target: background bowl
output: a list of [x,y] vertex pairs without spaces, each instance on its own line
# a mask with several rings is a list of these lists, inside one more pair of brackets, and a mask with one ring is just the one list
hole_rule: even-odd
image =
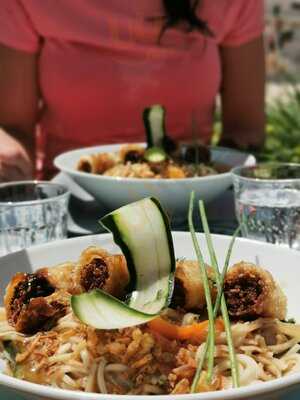
[[[235,244],[231,261],[233,263],[243,260],[258,263],[271,272],[287,296],[289,305],[288,317],[293,317],[300,323],[299,292],[300,270],[300,253],[295,251],[260,242],[238,238]],[[50,266],[69,260],[77,260],[82,250],[91,245],[98,245],[112,252],[120,252],[113,242],[111,235],[105,234],[65,240],[35,247],[8,255],[0,258],[0,298],[2,299],[6,285],[14,274],[20,271],[31,272],[44,265]],[[188,395],[164,396],[155,396],[155,400],[235,400],[239,399],[258,400],[290,400],[289,394],[294,395],[293,399],[300,399],[300,373],[296,373],[287,377],[238,389],[233,389],[216,392]],[[35,384],[7,376],[0,372],[0,385],[13,390],[24,397],[30,399],[85,400],[131,400],[133,396],[124,396],[93,394],[63,390]],[[189,233],[177,232],[173,234],[176,257],[195,258],[193,247]],[[212,235],[219,263],[223,264],[227,248],[231,238],[226,236],[218,235]],[[209,260],[202,233],[197,235],[206,260]],[[150,400],[151,396],[137,396],[135,400]],[[0,371],[5,366],[0,364]],[[1,391],[0,387],[0,397],[2,400]]]
[[[190,192],[194,190],[197,197],[201,198],[206,202],[212,201],[224,192],[232,184],[232,178],[230,172],[204,177],[181,179],[152,179],[120,178],[91,174],[77,171],[76,166],[81,156],[94,153],[109,152],[117,152],[123,144],[118,145],[109,145],[86,148],[67,152],[60,155],[54,160],[54,164],[58,169],[67,174],[73,179],[83,188],[98,200],[109,210],[117,208],[121,206],[148,196],[153,196],[157,197],[168,211],[172,217],[177,217],[187,211]],[[212,160],[221,164],[227,165],[230,168],[240,165],[255,165],[255,158],[251,155],[234,150],[225,148],[212,148]]]

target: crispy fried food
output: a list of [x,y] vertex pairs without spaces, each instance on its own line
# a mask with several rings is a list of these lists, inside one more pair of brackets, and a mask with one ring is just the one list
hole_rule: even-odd
[[125,293],[125,289],[129,281],[129,274],[125,257],[122,255],[111,255],[104,250],[95,246],[92,246],[85,250],[81,255],[75,274],[76,289],[79,293],[89,291],[93,289],[99,288],[116,297],[121,298]]
[[278,286],[269,272],[253,264],[244,262],[240,262],[229,269],[225,279],[224,288],[224,292],[226,299],[229,313],[231,317],[239,319],[245,319],[261,317],[268,317],[277,318],[281,320],[285,319],[287,310],[287,301],[285,296],[279,286]]
[[127,269],[126,260],[123,255],[111,255],[106,251],[98,247],[92,246],[85,250],[81,255],[78,264],[69,262],[50,268],[41,268],[32,274],[20,273],[16,274],[7,287],[5,298],[5,305],[8,321],[18,331],[24,333],[34,333],[40,330],[46,330],[51,328],[60,317],[64,316],[69,305],[69,295],[78,294],[97,288],[101,289],[114,296],[120,298],[125,294],[125,289],[129,281],[129,274]]
[[[174,290],[173,294],[172,305],[183,308],[188,311],[191,310],[201,310],[205,308],[206,304],[204,288],[198,261],[183,260],[179,260],[176,265]],[[211,292],[214,298],[216,293],[213,283],[213,271],[211,267],[207,266],[207,271],[210,283]]]
[[101,153],[97,154],[93,154],[80,157],[79,161],[77,165],[77,170],[84,172],[97,174],[101,174],[107,170],[115,166],[117,162],[116,157],[112,156],[114,155],[110,153]]
[[8,322],[18,331],[24,333],[34,333],[41,329],[45,330],[49,329],[55,324],[57,320],[65,314],[68,302],[65,294],[56,292],[49,280],[43,274],[33,274],[17,273],[9,284],[6,290],[4,301]]
[[56,289],[66,291],[71,294],[78,294],[98,288],[103,290],[117,297],[122,297],[126,286],[129,280],[129,274],[127,268],[125,257],[122,255],[112,255],[105,250],[95,246],[91,246],[82,252],[77,264],[69,262],[50,268],[43,268],[37,271],[41,275],[48,279],[52,286]]
[[[20,273],[16,274],[7,287],[4,301],[8,321],[18,331],[24,333],[34,333],[40,330],[46,330],[53,326],[59,318],[65,314],[69,306],[69,299],[70,295],[86,292],[98,288],[120,299],[124,298],[129,281],[129,274],[125,258],[122,254],[114,255],[96,246],[91,246],[82,252],[77,264],[69,262],[50,268],[43,268],[32,274]],[[287,301],[285,296],[270,273],[250,263],[240,262],[229,269],[224,282],[224,291],[230,316],[233,319],[251,319],[261,317],[277,318],[282,321],[286,316]],[[187,311],[202,311],[206,306],[205,294],[200,269],[197,261],[179,260],[176,265],[174,290],[172,300],[172,306],[181,308]],[[214,281],[214,273],[212,267],[206,266],[213,300],[214,300],[217,292]]]
[[36,271],[40,276],[44,276],[56,290],[62,290],[67,292],[71,294],[75,294],[76,292],[75,272],[76,264],[71,262],[66,262],[50,268],[44,267],[46,268],[41,268]]

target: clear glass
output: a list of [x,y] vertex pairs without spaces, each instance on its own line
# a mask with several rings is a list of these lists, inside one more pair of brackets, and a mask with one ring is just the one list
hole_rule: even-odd
[[252,167],[236,167],[232,171],[235,195],[235,209],[238,220],[242,223],[242,233],[245,237],[277,244],[295,249],[300,250],[300,164],[270,163],[262,163]]
[[2,247],[2,253],[7,253],[20,250],[36,244],[40,244],[64,238],[67,236],[67,214],[68,202],[70,194],[68,190],[62,185],[50,182],[27,181],[0,184],[0,244]]

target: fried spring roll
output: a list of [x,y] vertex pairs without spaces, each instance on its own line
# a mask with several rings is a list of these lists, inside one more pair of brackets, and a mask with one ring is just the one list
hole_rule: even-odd
[[71,294],[78,294],[98,288],[103,290],[116,297],[123,297],[124,290],[129,281],[129,275],[125,258],[123,255],[112,255],[100,247],[92,246],[82,252],[77,264],[69,263],[61,264],[55,267],[39,269],[38,272],[47,278],[54,288],[60,290],[64,290]]
[[16,331],[28,334],[34,333],[40,330],[49,330],[57,321],[61,317],[66,313],[68,303],[67,294],[56,291],[54,286],[50,283],[49,279],[42,274],[36,273],[33,274],[17,273],[7,287],[4,301],[8,322],[15,327]]
[[[177,262],[175,274],[175,282],[172,302],[172,306],[182,308],[188,311],[193,311],[191,310],[199,311],[205,308],[206,304],[203,281],[201,275],[199,265],[197,261],[183,260]],[[211,293],[215,299],[216,291],[213,281],[213,272],[212,268],[207,266],[207,272],[209,278]]]
[[76,264],[71,262],[66,262],[50,268],[45,267],[37,270],[37,273],[44,276],[56,290],[61,290],[67,292],[71,294],[76,294],[76,284],[74,274],[75,274]]
[[285,319],[287,310],[287,301],[285,296],[279,286],[278,286],[269,272],[253,264],[244,262],[240,262],[229,269],[225,279],[224,288],[224,292],[227,303],[229,314],[232,318],[241,319],[245,319],[261,317],[266,317],[277,318],[281,320]]
[[125,257],[121,254],[117,255],[112,255],[100,248],[92,246],[85,250],[81,255],[75,274],[76,287],[78,292],[84,292],[99,288],[116,297],[121,298],[125,293],[125,289],[129,282],[129,273],[128,271]]
[[127,268],[125,257],[122,255],[112,255],[100,248],[96,247],[90,247],[82,253],[78,264],[70,263],[66,263],[50,268],[41,268],[32,274],[20,273],[16,274],[7,287],[5,298],[5,307],[8,321],[17,331],[28,334],[36,333],[41,330],[46,330],[54,326],[58,319],[65,315],[69,306],[69,297],[73,294],[79,294],[97,288],[101,289],[116,297],[120,298],[124,295],[126,287],[129,281],[129,274]]
[[100,153],[98,154],[94,154],[83,156],[79,159],[79,161],[77,165],[77,170],[84,172],[86,172],[96,174],[102,174],[102,173],[116,165],[116,161],[115,157],[111,154],[105,153]]

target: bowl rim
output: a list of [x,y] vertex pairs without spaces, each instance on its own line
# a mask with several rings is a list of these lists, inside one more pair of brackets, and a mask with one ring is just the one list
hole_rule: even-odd
[[[29,382],[0,373],[0,384],[8,388],[16,390],[24,393],[31,394],[53,399],[74,400],[103,400],[129,400],[134,399],[139,400],[149,400],[154,397],[151,395],[122,395],[112,394],[90,393],[57,388],[53,388],[49,386]],[[254,396],[271,394],[281,389],[290,388],[300,384],[300,373],[296,373],[287,377],[274,379],[276,380],[256,384],[251,386],[247,386],[236,389],[228,389],[221,391],[197,393],[193,394],[178,394],[175,398],[179,400],[233,400],[248,399]],[[167,400],[174,399],[173,395],[155,395],[156,400]]]
[[296,167],[300,169],[300,163],[277,162],[259,162],[254,165],[248,166],[244,165],[233,167],[231,170],[232,176],[238,181],[249,182],[260,184],[283,184],[298,183],[300,182],[300,178],[284,178],[276,179],[274,178],[270,179],[266,178],[262,178],[248,177],[240,175],[240,172],[245,169],[254,169],[258,167],[269,167],[273,166],[292,167]]
[[[49,386],[29,382],[6,375],[0,371],[0,384],[4,386],[24,393],[31,394],[53,399],[74,400],[105,400],[109,399],[114,400],[129,400],[133,398],[137,400],[148,400],[154,396],[146,395],[120,395],[78,392],[59,388],[53,388]],[[290,388],[294,386],[300,386],[300,371],[288,376],[275,379],[271,381],[234,389],[229,389],[221,391],[176,395],[176,399],[181,400],[235,400],[252,398],[253,396],[269,394],[273,393],[281,389]],[[84,242],[89,239],[112,240],[112,236],[109,232],[105,234],[100,234],[61,240],[58,242],[67,243]],[[26,252],[33,253],[49,249],[56,246],[57,242],[50,243],[34,246],[26,250]],[[274,248],[273,244],[238,237],[238,242],[251,243],[261,247]],[[219,240],[230,240],[231,236],[227,235],[212,234],[212,238],[219,238]],[[299,252],[295,250],[277,247],[280,251],[287,252],[300,256]],[[172,399],[171,395],[155,395],[156,400],[165,400]],[[185,236],[190,235],[189,232],[172,231],[172,235],[177,236]],[[204,233],[197,233],[197,238],[204,238]],[[14,253],[0,257],[0,259],[7,257],[12,257]],[[24,251],[22,250],[17,253]]]
[[[213,175],[177,179],[173,178],[169,179],[161,178],[141,178],[119,177],[115,177],[89,173],[81,171],[78,171],[72,168],[66,167],[63,164],[64,157],[84,151],[90,152],[99,150],[104,147],[112,146],[117,148],[132,143],[115,143],[111,144],[108,144],[96,146],[85,147],[64,152],[55,157],[53,162],[56,168],[63,172],[67,173],[74,176],[84,177],[88,177],[105,181],[121,183],[121,182],[136,183],[140,182],[141,184],[152,183],[174,184],[180,182],[185,183],[202,182],[230,178],[232,175],[231,168],[226,172]],[[252,158],[251,165],[254,165],[256,161],[253,154],[234,149],[218,146],[208,146],[215,151],[228,151],[231,153],[239,154],[247,156],[251,159]],[[146,146],[146,142],[136,142],[131,144]]]
[[51,181],[37,180],[24,180],[22,181],[16,181],[10,182],[0,183],[0,190],[3,188],[13,186],[34,185],[38,185],[40,184],[60,188],[64,191],[61,194],[51,197],[43,199],[30,200],[22,201],[0,201],[0,208],[10,207],[9,208],[26,206],[37,206],[41,204],[52,203],[59,201],[63,199],[67,199],[71,194],[70,190],[66,186],[62,184]]

